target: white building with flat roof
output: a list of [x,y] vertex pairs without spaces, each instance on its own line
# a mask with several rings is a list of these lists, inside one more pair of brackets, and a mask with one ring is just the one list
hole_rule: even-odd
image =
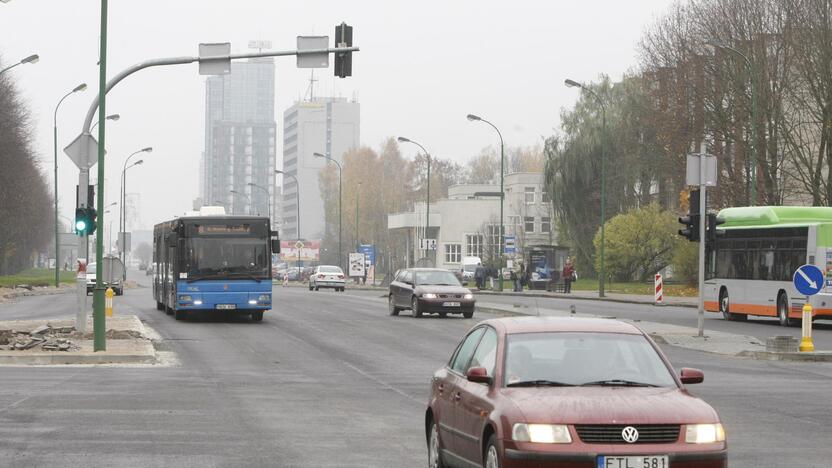
[[[454,270],[460,269],[462,257],[479,257],[488,264],[498,258],[501,244],[499,234],[500,216],[499,185],[483,184],[466,184],[450,187],[447,198],[430,202],[430,235],[425,235],[426,207],[424,202],[417,203],[412,212],[390,214],[387,228],[407,237],[409,254],[404,266],[433,263],[436,267]],[[552,209],[548,194],[544,189],[543,173],[514,173],[505,176],[504,224],[506,236],[514,236],[517,251],[514,257],[521,258],[526,248],[537,245],[557,245],[557,239],[552,220]],[[437,244],[435,254],[420,249],[420,238],[436,238]]]

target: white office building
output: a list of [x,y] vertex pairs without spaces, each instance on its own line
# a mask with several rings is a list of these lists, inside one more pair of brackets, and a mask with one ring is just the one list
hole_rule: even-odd
[[[325,229],[325,213],[319,185],[319,171],[331,162],[322,158],[314,157],[314,153],[326,154],[341,163],[344,153],[359,146],[360,138],[360,108],[358,103],[344,98],[315,98],[310,101],[297,102],[284,111],[283,158],[283,169],[288,175],[283,176],[282,228],[281,239],[322,239]],[[300,202],[300,233],[298,233],[298,198]]]

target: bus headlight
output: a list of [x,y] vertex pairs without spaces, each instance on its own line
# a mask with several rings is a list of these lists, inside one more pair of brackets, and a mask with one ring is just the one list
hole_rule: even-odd
[[267,294],[262,294],[258,297],[258,301],[261,302],[271,302],[271,295]]
[[192,302],[192,296],[188,295],[180,295],[179,297],[179,301],[184,302]]
[[202,305],[203,303],[203,301],[201,300],[196,300],[192,303],[195,305]]

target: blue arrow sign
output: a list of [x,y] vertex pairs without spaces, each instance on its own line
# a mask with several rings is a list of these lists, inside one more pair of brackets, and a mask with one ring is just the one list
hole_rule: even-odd
[[823,272],[817,267],[813,265],[803,265],[797,269],[793,277],[793,283],[796,289],[802,294],[809,296],[817,294],[824,286],[825,282]]

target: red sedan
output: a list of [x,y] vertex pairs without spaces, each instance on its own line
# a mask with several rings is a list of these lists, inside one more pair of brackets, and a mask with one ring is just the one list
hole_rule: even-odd
[[683,368],[678,377],[662,352],[648,336],[631,324],[608,319],[523,317],[487,320],[474,327],[456,348],[447,365],[434,374],[425,422],[430,468],[453,467],[541,467],[632,468],[722,468],[727,466],[727,449],[724,429],[714,408],[688,392],[684,385],[702,382],[704,376],[700,370]]

